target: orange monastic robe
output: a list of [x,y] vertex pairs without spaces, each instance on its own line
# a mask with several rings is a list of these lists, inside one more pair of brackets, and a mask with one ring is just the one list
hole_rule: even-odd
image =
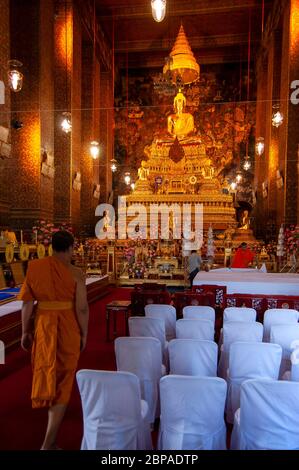
[[[57,404],[67,404],[69,400],[80,351],[80,330],[74,308],[76,285],[71,272],[66,266],[55,257],[49,257],[39,260],[35,260],[29,263],[27,274],[19,296],[20,300],[26,301],[37,300],[38,304],[35,320],[35,329],[32,353],[33,382],[31,399],[33,408],[48,407]],[[45,302],[59,302],[55,305],[51,304],[45,304]]]

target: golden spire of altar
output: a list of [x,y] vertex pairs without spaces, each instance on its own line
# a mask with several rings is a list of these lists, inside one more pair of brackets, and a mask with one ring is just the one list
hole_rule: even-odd
[[163,73],[165,73],[169,70],[171,71],[174,82],[178,76],[181,78],[184,84],[188,84],[193,82],[199,78],[200,68],[197,62],[191,49],[187,38],[182,25],[181,26],[178,35],[172,50],[170,54],[170,63],[166,64],[163,69]]

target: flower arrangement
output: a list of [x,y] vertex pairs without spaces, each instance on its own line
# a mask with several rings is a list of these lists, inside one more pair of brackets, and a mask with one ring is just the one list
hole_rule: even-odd
[[144,263],[142,262],[137,262],[139,263],[134,263],[130,265],[129,264],[128,271],[129,277],[138,278],[143,278],[146,270],[146,267]]
[[293,255],[297,256],[299,253],[299,226],[291,226],[287,228],[286,227],[285,234],[286,250],[288,254],[289,255]]
[[33,230],[32,239],[33,243],[40,243],[46,246],[51,243],[53,234],[59,231],[67,231],[73,233],[72,227],[67,223],[63,223],[57,226],[52,223],[45,220],[39,220],[41,221],[36,221],[35,226],[31,229]]

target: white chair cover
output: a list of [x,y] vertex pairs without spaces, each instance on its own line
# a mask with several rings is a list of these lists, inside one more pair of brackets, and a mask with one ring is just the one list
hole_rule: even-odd
[[[291,357],[292,353],[295,349],[299,347],[299,324],[276,324],[271,326],[270,335],[270,342],[278,344],[282,347],[282,357],[280,369],[280,373],[279,377],[282,378],[285,372],[291,369]],[[299,356],[299,350],[298,353]]]
[[229,357],[229,370],[227,379],[228,383],[228,389],[226,407],[226,418],[229,423],[233,423],[236,410],[240,407],[240,388],[242,383],[248,379],[261,378],[268,378],[274,380],[278,379],[282,353],[282,348],[277,344],[263,343],[235,342],[230,346]]
[[223,379],[208,377],[193,377],[170,375],[162,378],[160,382],[161,412],[158,447],[161,450],[226,450],[226,429],[224,421],[224,409],[227,386]]
[[231,449],[238,450],[292,450],[299,449],[299,402],[298,398],[299,394],[299,383],[295,382],[279,381],[275,381],[264,379],[248,380],[241,385],[240,408],[235,415],[234,425],[231,442]]
[[[226,323],[228,321],[242,321],[247,322],[256,321],[256,310],[252,308],[242,307],[228,307],[224,309],[223,319],[223,323]],[[219,345],[220,347],[223,343],[223,329],[222,327],[220,331]]]
[[263,324],[256,322],[231,322],[224,323],[223,330],[223,344],[220,351],[221,351],[220,358],[218,366],[218,376],[226,379],[227,375],[227,371],[229,364],[229,353],[230,347],[233,342],[261,342],[263,337]]
[[215,333],[214,328],[214,324],[210,320],[200,319],[184,319],[177,320],[176,325],[176,335],[177,339],[194,339],[207,340],[214,341],[214,335]]
[[145,315],[150,317],[163,319],[165,322],[166,341],[169,341],[176,338],[175,334],[176,330],[175,326],[176,324],[176,311],[175,307],[171,305],[155,304],[149,304],[145,306]]
[[128,322],[129,326],[129,333],[131,337],[152,337],[156,338],[160,341],[162,349],[163,364],[168,365],[168,353],[167,349],[168,347],[168,343],[165,336],[165,323],[163,319],[159,318],[145,317],[141,317],[138,316],[134,317],[130,317]]
[[199,319],[197,318],[209,320],[213,322],[213,325],[215,325],[215,312],[214,308],[207,306],[187,306],[183,308],[183,317],[186,319]]
[[297,310],[289,309],[270,309],[265,311],[264,316],[264,335],[263,342],[270,342],[270,332],[272,325],[277,324],[294,324],[298,322],[299,317],[299,313]]
[[141,400],[139,379],[133,374],[125,372],[97,371],[93,370],[80,370],[76,375],[78,385],[81,397],[83,411],[84,431],[81,447],[82,450],[150,450],[152,447],[149,421],[147,416],[148,412],[148,407],[146,402]]
[[170,342],[168,346],[170,367],[170,374],[194,376],[206,376],[217,377],[217,361],[218,349],[216,343],[209,341],[203,341],[195,339],[177,339]]
[[159,382],[162,375],[162,360],[161,343],[157,338],[135,337],[120,337],[115,340],[115,349],[117,368],[118,371],[126,371],[134,374],[140,379],[141,394],[141,398],[147,402],[149,407],[149,420],[152,424],[159,415],[158,403],[159,389]]
[[228,307],[224,309],[223,319],[223,323],[226,323],[227,321],[254,322],[256,321],[256,310],[252,308],[242,307]]

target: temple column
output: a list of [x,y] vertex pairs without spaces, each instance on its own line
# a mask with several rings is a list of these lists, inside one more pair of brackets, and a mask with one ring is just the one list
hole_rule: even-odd
[[44,217],[52,219],[53,215],[53,189],[54,179],[41,175],[42,147],[46,152],[53,153],[53,92],[53,69],[52,65],[53,23],[54,13],[52,0],[41,0],[34,2],[25,2],[21,0],[10,0],[10,21],[11,35],[10,39],[11,51],[11,57],[18,59],[23,63],[24,84],[20,93],[11,93],[11,102],[12,118],[24,124],[20,130],[12,129],[12,151],[10,165],[10,172],[7,182],[9,186],[9,197],[11,205],[11,224],[13,228],[27,227],[31,228],[35,220]]
[[[1,21],[0,22],[0,35],[1,39],[0,44],[0,125],[10,132],[10,123],[11,119],[10,112],[10,92],[7,83],[7,64],[11,57],[10,54],[10,40],[9,17],[9,0],[0,0]],[[0,226],[4,226],[8,223],[10,206],[9,189],[9,167],[11,164],[9,160],[3,159],[1,146],[2,146],[4,136],[0,136]]]
[[99,199],[94,197],[94,192],[97,184],[99,184],[99,160],[93,160],[89,152],[90,142],[94,140],[100,141],[99,131],[100,105],[100,66],[97,58],[94,62],[93,46],[89,43],[85,43],[83,49],[84,53],[82,59],[82,101],[84,104],[81,115],[82,123],[82,147],[81,168],[82,180],[81,203],[81,223],[82,229],[92,235],[94,235],[95,223],[95,210],[98,203]]
[[101,103],[100,126],[100,130],[101,142],[103,146],[103,153],[100,157],[100,168],[104,170],[100,172],[101,196],[101,202],[107,202],[112,189],[112,177],[110,167],[110,161],[113,157],[113,89],[112,76],[111,72],[103,72],[101,75],[101,96],[102,98]]
[[[74,181],[76,176],[80,177],[81,145],[81,56],[82,38],[80,18],[71,0],[58,0],[57,7],[55,25],[55,141],[55,222],[69,222],[76,228],[80,222],[80,200],[81,190],[74,188]],[[60,125],[63,112],[71,112],[72,120],[72,132],[68,134],[63,133]]]

